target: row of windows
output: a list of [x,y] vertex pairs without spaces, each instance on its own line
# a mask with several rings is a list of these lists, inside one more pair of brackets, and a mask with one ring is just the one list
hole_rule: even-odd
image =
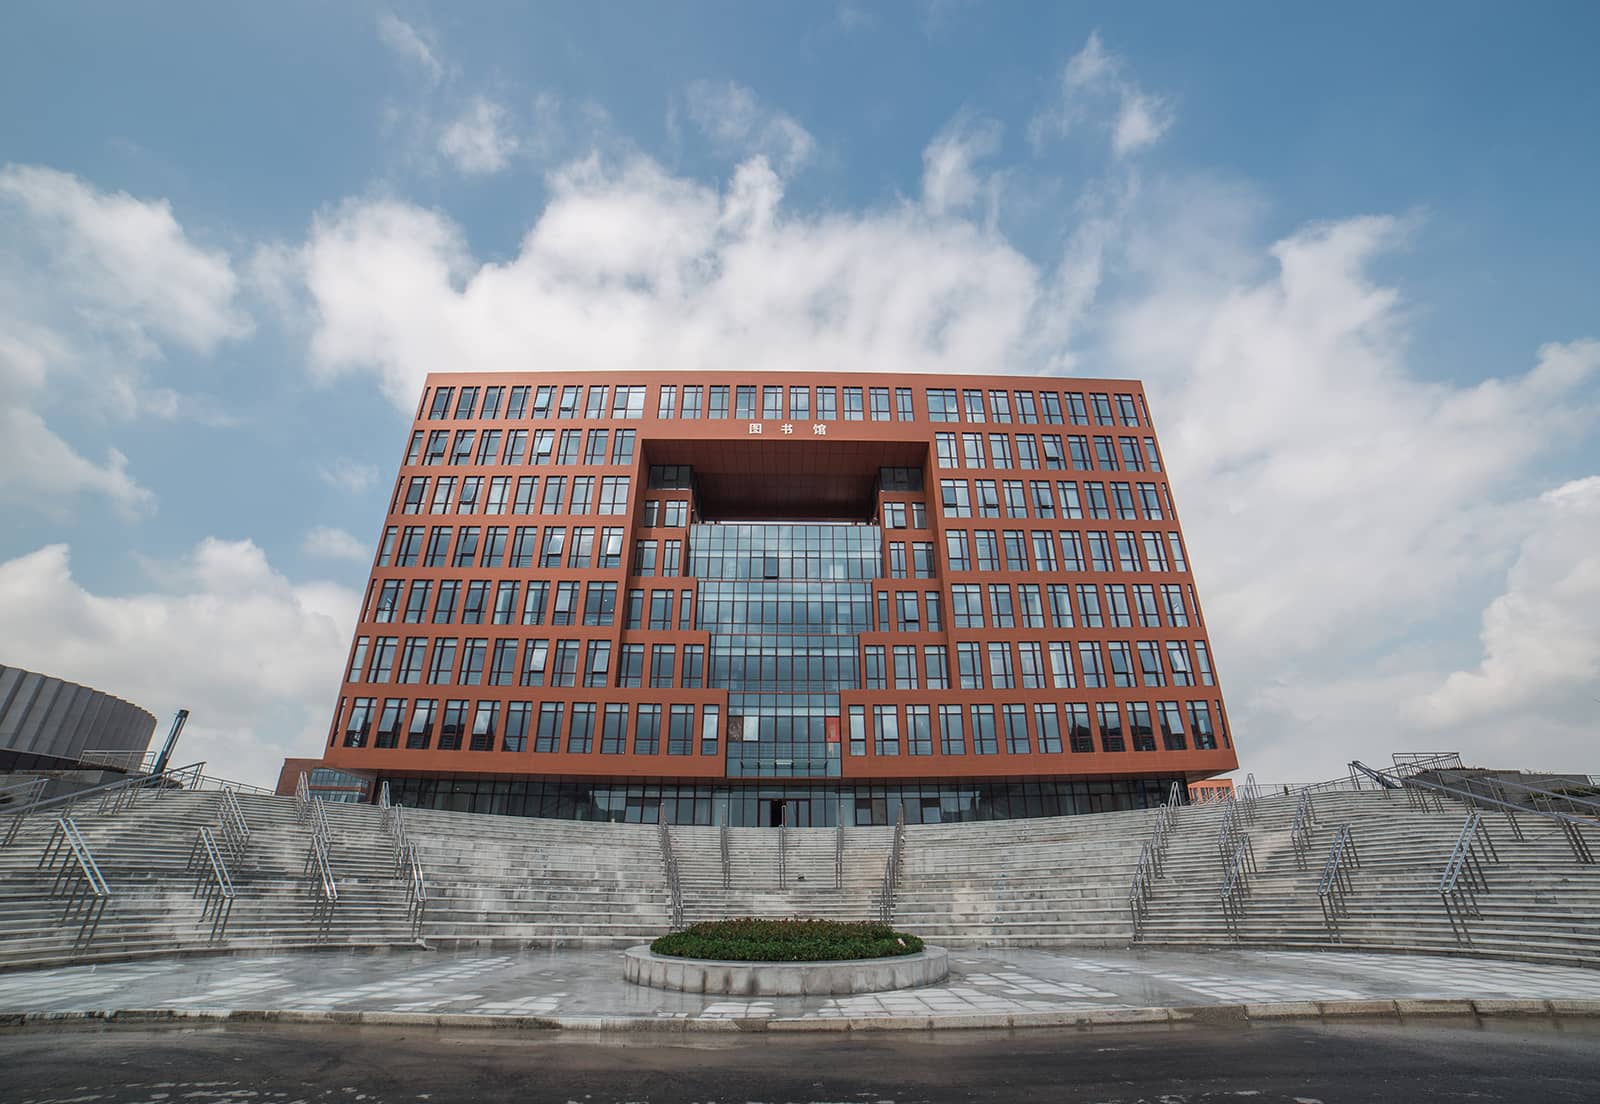
[[466,429],[456,430],[453,436],[449,430],[414,431],[408,445],[404,464],[430,466],[445,465],[533,465],[598,466],[607,464],[608,445],[611,465],[630,466],[634,461],[637,433],[631,429],[602,429],[560,431],[559,440],[553,430],[528,431],[521,429],[507,431]]
[[1209,652],[1203,640],[1018,641],[956,642],[954,668],[946,645],[867,645],[858,652],[853,638],[844,636],[742,635],[712,638],[709,673],[705,645],[662,643],[646,644],[622,644],[613,674],[611,640],[361,636],[357,640],[345,678],[348,683],[442,685],[729,688],[744,691],[799,689],[815,691],[861,687],[878,690],[1078,689],[1216,685]]
[[[660,419],[821,420],[915,421],[913,388],[756,385],[662,385],[657,390],[656,416]],[[421,404],[429,420],[520,419],[639,419],[647,406],[645,385],[602,385],[579,385],[490,386],[437,387]],[[1000,423],[1149,426],[1142,397],[1131,393],[1097,393],[994,389],[926,388],[925,401],[929,419],[938,422]]]
[[424,750],[436,745],[438,750],[496,751],[582,754],[635,755],[696,755],[711,756],[718,754],[720,705],[701,704],[697,727],[694,704],[630,706],[626,704],[584,702],[476,701],[464,699],[382,699],[359,697],[342,706],[333,741],[342,735],[345,748],[398,748]]
[[[359,637],[347,673],[347,681],[379,684],[488,686],[625,687],[658,687],[702,688],[706,686],[705,645],[655,645],[647,675],[644,644],[626,644],[616,650],[610,640],[424,637]],[[612,668],[613,650],[620,652],[615,674]]]
[[[508,389],[501,386],[464,386],[459,388],[443,386],[424,396],[423,405],[430,420],[446,419],[469,420],[474,418],[519,420],[528,415],[538,419],[548,419],[558,396],[556,386],[513,386]],[[564,420],[578,417],[581,404],[583,417],[593,420],[608,417],[618,419],[643,417],[647,389],[642,385],[597,385],[589,387],[586,402],[580,386],[566,386],[559,389],[558,416]],[[481,390],[483,400],[482,409],[477,408]]]
[[1184,640],[1082,641],[1000,641],[955,643],[955,668],[953,673],[946,645],[923,645],[919,654],[917,645],[868,645],[862,649],[865,689],[929,690],[1016,689],[1075,689],[1216,685],[1206,642]]
[[1154,437],[1096,435],[1069,435],[1064,438],[1053,433],[1036,437],[1032,434],[989,433],[985,448],[985,435],[977,433],[962,433],[958,439],[955,433],[940,432],[935,435],[935,453],[937,465],[942,468],[991,468],[995,469],[1056,470],[1163,471]]
[[945,563],[950,572],[1036,571],[1049,573],[1067,571],[1188,572],[1181,536],[1178,532],[1126,531],[974,530],[970,537],[965,529],[952,529],[945,533]]
[[[976,488],[976,504],[981,516],[1017,518],[1085,518],[1133,520],[1161,520],[1176,516],[1166,484],[1086,481],[1081,486],[1077,481],[1017,480],[978,480],[970,487],[965,480],[945,480],[941,482],[941,500],[945,505],[945,516],[969,516],[973,506],[972,487]],[[895,503],[885,503],[885,528],[906,527],[889,523],[906,518],[902,510],[889,510]],[[912,511],[912,528],[925,528],[925,513],[921,515],[923,524],[915,524],[919,513]]]
[[[864,632],[942,632],[946,628],[940,591],[878,591],[875,614],[870,593],[855,587],[806,588],[775,583],[757,588],[702,584],[698,625],[693,618],[693,591],[650,590],[648,608],[643,588],[628,589],[623,610],[624,628],[687,631],[696,627],[714,633],[761,631],[854,635]],[[452,624],[462,624],[611,626],[615,621],[619,584],[612,581],[448,579],[379,579],[370,584],[363,623]],[[1182,584],[974,584],[956,583],[951,588],[951,624],[956,628],[1082,628],[1188,627],[1193,589]]]
[[[564,526],[545,526],[541,540],[539,527],[461,527],[458,531],[449,526],[387,528],[380,546],[377,567],[481,567],[613,569],[622,567],[623,528],[573,527],[570,531]],[[635,540],[632,576],[679,576],[682,566],[682,539]]]
[[1078,703],[990,704],[849,706],[847,752],[852,756],[866,756],[869,743],[875,756],[932,756],[936,747],[942,756],[997,755],[1003,749],[1008,755],[1088,753],[1098,750],[1110,753],[1156,751],[1158,729],[1164,751],[1196,750],[1216,750],[1220,735],[1224,746],[1230,746],[1219,701],[1172,701],[1100,703]]
[[774,806],[787,810],[792,827],[832,827],[838,824],[889,826],[902,817],[907,824],[994,820],[1158,808],[1167,798],[1172,777],[1107,780],[1024,779],[1002,782],[943,781],[896,784],[816,785],[777,784],[733,786],[644,780],[599,782],[534,778],[404,777],[387,779],[397,801],[409,806],[472,813],[599,821],[768,827],[774,822]]
[[[952,584],[951,622],[955,628],[1126,628],[1141,627],[1187,627],[1191,624],[1190,608],[1198,612],[1192,587],[1184,584],[1104,584],[1016,584]],[[945,628],[940,591],[908,591],[877,592],[875,629],[881,632],[942,632]],[[766,615],[766,609],[752,604],[743,607],[748,613]],[[722,615],[737,617],[741,606],[736,605]]]
[[[592,512],[614,516],[626,514],[631,484],[629,476],[579,476],[569,479],[565,476],[545,476],[541,493],[539,476],[497,477],[414,476],[397,484],[389,512],[405,515],[436,514],[515,514],[580,515]],[[599,498],[594,497],[598,485]]]
[[[357,697],[344,702],[330,743],[341,740],[345,748],[361,747],[454,750],[619,755],[717,755],[722,717],[718,705],[473,700]],[[836,729],[829,729],[829,742],[841,742],[851,757],[878,756],[964,756],[1048,754],[1157,751],[1157,732],[1164,751],[1216,750],[1219,738],[1230,747],[1219,703],[1202,700],[1146,702],[1069,703],[908,705],[849,706],[843,741]],[[744,717],[729,717],[729,738],[760,739],[760,725],[746,726]]]

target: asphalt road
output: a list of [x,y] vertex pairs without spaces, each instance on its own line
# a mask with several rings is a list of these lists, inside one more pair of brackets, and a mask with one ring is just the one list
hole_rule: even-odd
[[1362,1025],[1100,1030],[703,1036],[411,1030],[357,1027],[229,1026],[178,1029],[96,1028],[0,1030],[0,1100],[7,1104],[86,1104],[338,1101],[347,1104],[478,1101],[596,1104],[910,1104],[981,1101],[1119,1104],[1194,1104],[1224,1100],[1237,1104],[1470,1101],[1593,1104],[1600,1096],[1600,1027],[1569,1023],[1501,1027]]

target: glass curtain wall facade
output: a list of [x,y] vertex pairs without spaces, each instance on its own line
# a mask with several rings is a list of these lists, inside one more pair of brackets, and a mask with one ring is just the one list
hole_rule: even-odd
[[320,765],[384,782],[411,804],[539,816],[743,825],[919,822],[1060,814],[1158,804],[1172,783],[1214,777],[1238,766],[1203,612],[1147,399],[1137,381],[1041,377],[619,372],[575,375],[456,373],[429,376],[403,452]]

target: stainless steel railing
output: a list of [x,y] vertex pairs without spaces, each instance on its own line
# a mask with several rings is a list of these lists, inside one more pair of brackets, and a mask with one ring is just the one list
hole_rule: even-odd
[[194,897],[203,901],[201,923],[210,922],[209,940],[215,941],[224,935],[237,894],[224,857],[209,827],[202,826],[198,831],[185,869],[195,874]]
[[1304,790],[1298,796],[1294,817],[1291,825],[1290,842],[1297,866],[1303,870],[1307,863],[1312,842],[1312,835],[1315,824],[1315,812],[1311,790]]
[[1492,840],[1483,824],[1481,813],[1474,809],[1467,816],[1439,882],[1438,891],[1457,943],[1471,943],[1467,919],[1481,916],[1476,896],[1490,887],[1483,868],[1485,856],[1491,861],[1498,861],[1498,855]]
[[[1496,811],[1505,816],[1509,828],[1517,839],[1523,839],[1523,831],[1518,818],[1527,816],[1549,823],[1561,831],[1577,862],[1592,865],[1596,860],[1584,832],[1600,830],[1600,818],[1519,804],[1454,784],[1447,784],[1414,776],[1402,779],[1354,760],[1349,766],[1353,776],[1358,774],[1387,789],[1405,789],[1407,793],[1426,792],[1435,803],[1446,797],[1459,801],[1469,809]],[[1529,791],[1540,788],[1528,786]]]
[[835,890],[842,890],[842,883],[844,863],[845,829],[844,823],[841,819],[836,827],[835,840],[834,870],[835,874]]
[[47,778],[39,778],[32,781],[0,789],[0,795],[13,795],[5,808],[0,810],[0,814],[7,817],[8,825],[3,839],[0,844],[9,845],[14,839],[23,823],[37,805],[48,782]]
[[905,821],[903,805],[897,811],[896,820],[890,850],[885,863],[885,870],[880,892],[878,912],[880,923],[891,923],[893,918],[896,892],[901,871]]
[[76,823],[69,817],[58,817],[52,834],[37,863],[37,869],[48,871],[53,865],[56,872],[48,896],[63,898],[64,904],[62,919],[64,924],[76,918],[80,923],[74,946],[87,945],[93,938],[102,917],[112,898],[112,893]]
[[731,861],[730,830],[725,818],[719,828],[719,843],[723,890],[731,889]]
[[219,831],[223,848],[236,862],[242,862],[249,848],[252,834],[248,820],[234,790],[225,788],[222,793],[219,809]]
[[1318,896],[1326,928],[1331,939],[1336,942],[1341,940],[1339,921],[1348,916],[1348,896],[1352,891],[1350,870],[1359,867],[1359,859],[1349,824],[1340,824],[1337,829],[1318,882]]
[[657,820],[659,842],[669,893],[669,922],[674,931],[684,927],[684,912],[679,867],[676,859],[670,834],[666,821],[664,817]]
[[1249,895],[1249,876],[1258,872],[1252,845],[1249,836],[1240,832],[1236,838],[1234,848],[1225,865],[1223,879],[1219,889],[1219,897],[1225,925],[1235,940],[1239,937],[1245,904]]
[[785,889],[787,884],[787,829],[786,824],[787,810],[786,807],[778,825],[777,870],[779,889]]

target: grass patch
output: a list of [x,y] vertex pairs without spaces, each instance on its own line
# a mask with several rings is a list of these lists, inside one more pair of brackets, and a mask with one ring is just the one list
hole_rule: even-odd
[[867,922],[852,923],[813,919],[786,920],[747,918],[701,923],[656,939],[649,947],[657,955],[726,961],[779,962],[839,961],[909,955],[923,950],[923,941],[914,935],[897,932],[886,924]]

